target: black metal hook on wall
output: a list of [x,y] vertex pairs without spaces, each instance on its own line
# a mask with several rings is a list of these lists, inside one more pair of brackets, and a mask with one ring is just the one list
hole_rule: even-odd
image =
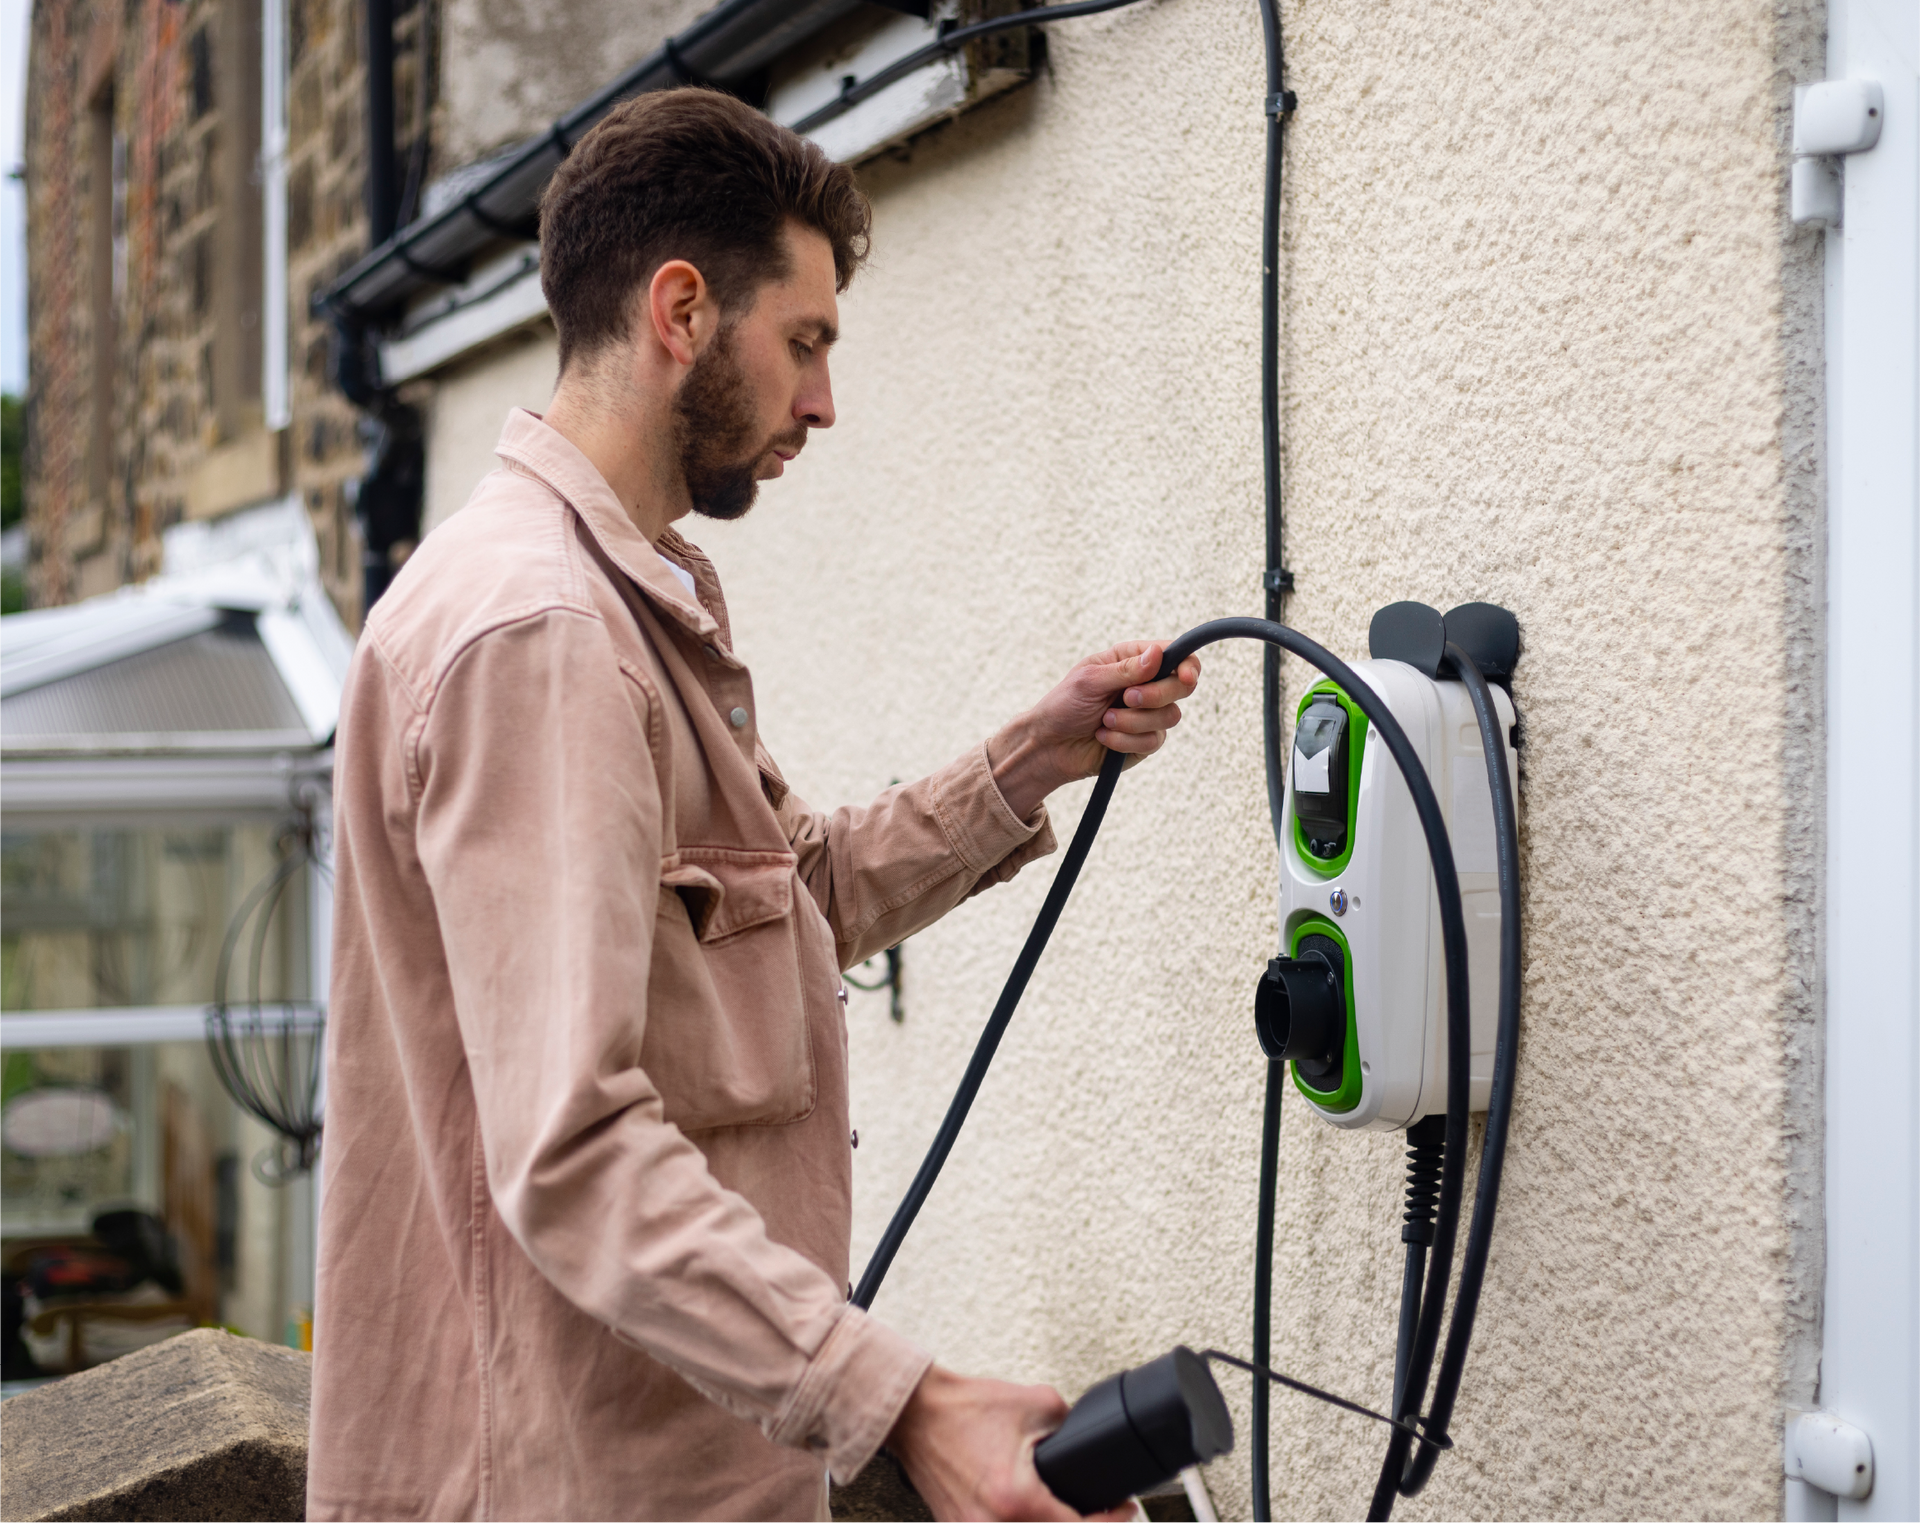
[[[868,992],[877,992],[885,988],[890,993],[889,1014],[894,1023],[904,1023],[902,966],[903,962],[902,946],[896,945],[884,951],[885,973],[871,983],[858,980],[851,972],[843,974],[844,981],[851,987]],[[876,959],[868,958],[860,965],[864,968],[870,967]]]

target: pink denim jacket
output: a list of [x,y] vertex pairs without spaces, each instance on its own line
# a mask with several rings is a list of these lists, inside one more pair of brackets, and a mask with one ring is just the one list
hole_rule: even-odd
[[672,532],[656,548],[694,576],[691,599],[584,456],[532,413],[512,414],[492,473],[460,514],[428,536],[369,619],[349,678],[336,754],[336,892],[308,1515],[313,1518],[824,1517],[826,1473],[850,1479],[879,1447],[930,1359],[847,1302],[851,1173],[842,970],[907,935],[1054,846],[1045,815],[1016,819],[991,778],[984,747],[866,807],[816,813],[791,793],[758,739],[751,678],[735,655],[712,563]]

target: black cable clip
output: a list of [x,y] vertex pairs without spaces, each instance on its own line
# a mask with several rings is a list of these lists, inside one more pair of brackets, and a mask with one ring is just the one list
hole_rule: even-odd
[[1283,90],[1268,97],[1265,104],[1265,114],[1269,116],[1282,116],[1292,114],[1297,108],[1297,96],[1292,90]]
[[1295,586],[1294,574],[1289,569],[1273,568],[1263,572],[1262,584],[1267,592],[1291,592]]

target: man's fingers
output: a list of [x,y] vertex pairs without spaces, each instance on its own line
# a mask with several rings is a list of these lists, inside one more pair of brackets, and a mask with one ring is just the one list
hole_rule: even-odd
[[[1089,686],[1095,691],[1108,695],[1124,691],[1137,691],[1154,684],[1150,681],[1157,674],[1162,658],[1162,647],[1157,642],[1111,663],[1083,668]],[[1116,704],[1122,700],[1114,698]]]
[[1165,707],[1140,709],[1130,708],[1110,708],[1103,717],[1101,728],[1123,734],[1142,735],[1171,728],[1180,722],[1181,712],[1177,706],[1170,704]]
[[1153,753],[1164,744],[1166,737],[1164,730],[1158,730],[1145,734],[1131,734],[1104,728],[1095,733],[1095,740],[1105,748],[1131,756],[1142,756]]
[[1198,684],[1200,669],[1198,657],[1189,657],[1173,675],[1153,681],[1128,685],[1114,700],[1115,705],[1138,709],[1154,709],[1178,702],[1192,695]]

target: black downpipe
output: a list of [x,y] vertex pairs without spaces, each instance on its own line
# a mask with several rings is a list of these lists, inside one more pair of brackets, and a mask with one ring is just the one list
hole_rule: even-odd
[[395,110],[393,0],[365,0],[366,30],[366,144],[367,164],[365,201],[369,222],[369,241],[372,248],[384,244],[396,231],[399,195],[395,146]]
[[[362,540],[362,617],[379,600],[395,575],[394,550],[417,541],[424,494],[424,441],[421,415],[381,383],[377,352],[363,323],[335,312],[331,347],[333,379],[344,395],[364,412],[360,427],[367,463],[354,505]],[[366,0],[366,205],[370,246],[379,247],[397,232],[400,192],[395,139],[394,0]]]

